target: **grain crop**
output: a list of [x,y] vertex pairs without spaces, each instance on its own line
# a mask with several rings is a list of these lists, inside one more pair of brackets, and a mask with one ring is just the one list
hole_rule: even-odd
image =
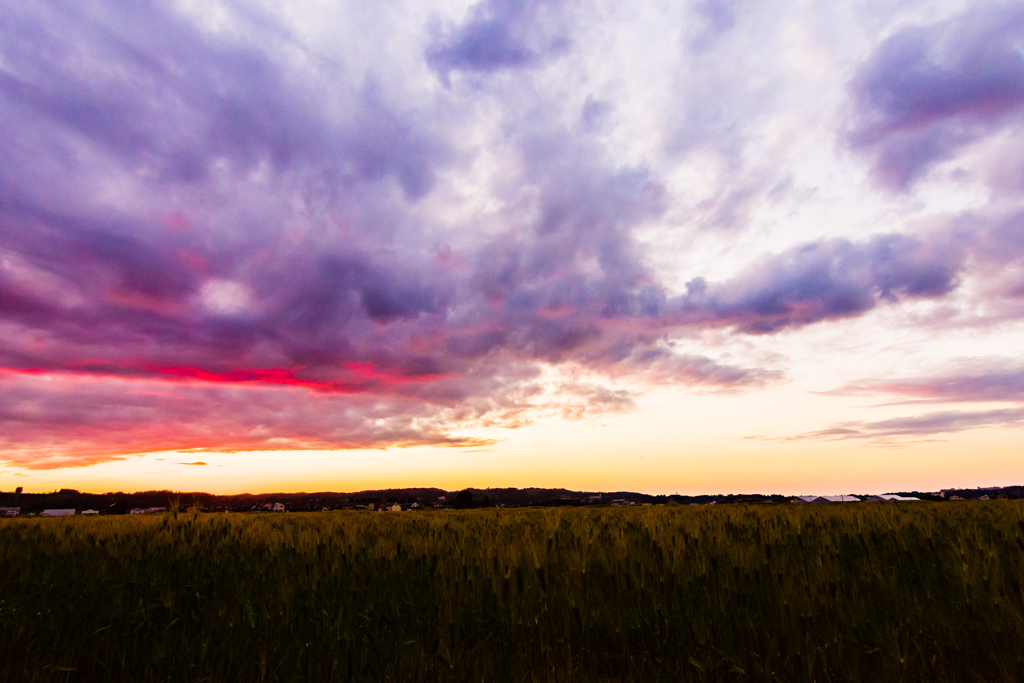
[[953,503],[604,507],[375,513],[364,511],[270,514],[169,513],[160,515],[0,520],[0,682],[315,681],[564,682],[577,681],[1024,681],[1024,501]]

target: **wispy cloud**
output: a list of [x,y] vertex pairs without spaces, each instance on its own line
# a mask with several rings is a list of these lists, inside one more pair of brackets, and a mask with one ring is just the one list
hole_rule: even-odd
[[886,395],[916,402],[1024,402],[1024,372],[1014,359],[967,359],[959,361],[951,361],[949,365],[960,367],[958,372],[945,372],[930,376],[860,380],[825,393],[832,395]]
[[871,422],[854,421],[838,423],[826,429],[813,431],[785,438],[789,440],[838,440],[861,439],[886,442],[895,442],[964,431],[984,427],[1010,426],[1024,423],[1024,408],[982,411],[946,411],[929,413],[918,416],[895,418]]

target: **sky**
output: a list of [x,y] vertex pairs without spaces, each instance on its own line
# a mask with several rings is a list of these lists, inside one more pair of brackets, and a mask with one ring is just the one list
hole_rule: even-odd
[[729,0],[425,1],[219,0],[151,2],[17,0],[0,18],[0,490],[342,491],[391,487],[556,487],[665,493],[847,493],[1024,484],[1024,5],[1018,2]]

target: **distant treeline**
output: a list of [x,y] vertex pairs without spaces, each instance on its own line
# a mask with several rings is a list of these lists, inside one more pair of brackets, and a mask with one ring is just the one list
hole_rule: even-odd
[[[461,491],[450,491],[434,488],[406,488],[347,492],[285,493],[218,495],[201,492],[182,492],[163,490],[127,493],[115,492],[96,494],[67,489],[46,493],[30,493],[0,492],[0,507],[21,507],[21,514],[33,514],[52,508],[92,509],[102,514],[126,514],[134,508],[170,507],[176,504],[181,510],[196,506],[204,512],[261,510],[265,505],[281,502],[290,511],[311,511],[348,509],[373,505],[376,509],[396,503],[406,507],[414,503],[423,508],[478,507],[571,506],[621,504],[631,505],[765,503],[786,503],[793,497],[774,494],[657,495],[624,491],[614,492],[586,492],[561,489],[524,488],[465,489]],[[953,495],[965,499],[986,497],[1024,498],[1024,485],[999,488],[973,489],[947,489],[940,493],[912,491],[891,492],[924,500],[949,500]]]

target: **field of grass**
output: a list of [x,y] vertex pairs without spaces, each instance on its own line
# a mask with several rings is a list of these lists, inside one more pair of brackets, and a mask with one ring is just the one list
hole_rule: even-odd
[[0,681],[396,681],[1024,681],[1024,500],[954,503],[577,508],[380,513],[205,514],[0,520]]

